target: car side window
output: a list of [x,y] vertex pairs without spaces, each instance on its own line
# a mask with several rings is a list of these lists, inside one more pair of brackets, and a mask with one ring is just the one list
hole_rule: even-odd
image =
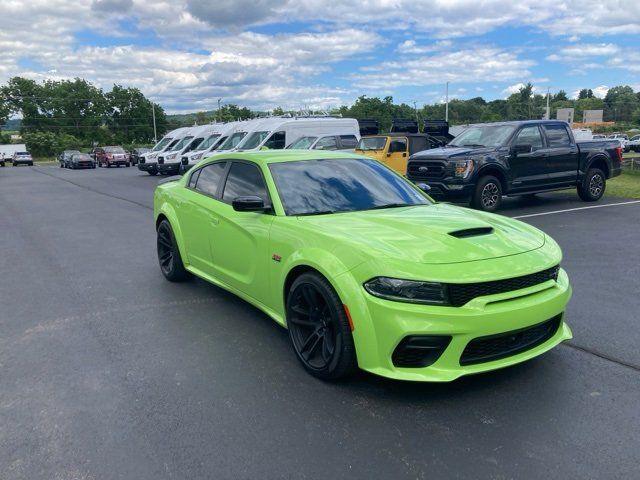
[[218,189],[226,167],[226,162],[215,162],[200,169],[200,174],[196,180],[195,189],[210,196],[216,196]]
[[201,169],[197,169],[191,174],[188,185],[189,188],[195,188],[198,177],[200,175]]
[[245,196],[258,196],[264,200],[265,205],[269,205],[269,198],[263,177],[257,166],[251,164],[240,162],[234,162],[231,166],[224,188],[222,199],[226,202],[232,202],[236,197]]
[[390,153],[401,152],[406,152],[407,150],[407,139],[405,138],[395,138],[391,140],[391,141],[388,152]]
[[335,137],[330,136],[328,137],[324,137],[318,140],[313,148],[313,149],[318,150],[337,150],[338,146]]
[[544,129],[546,133],[549,145],[549,147],[554,148],[563,147],[567,147],[571,145],[571,141],[565,125],[544,125]]
[[340,141],[342,145],[343,148],[355,148],[357,145],[357,138],[353,135],[341,135],[340,137]]
[[521,145],[523,144],[532,146],[532,151],[534,151],[543,148],[543,143],[541,135],[538,127],[534,125],[535,126],[528,126],[521,129],[517,136],[515,140],[515,145]]
[[272,134],[270,138],[263,145],[269,149],[285,149],[285,132],[281,131],[280,132],[276,132]]

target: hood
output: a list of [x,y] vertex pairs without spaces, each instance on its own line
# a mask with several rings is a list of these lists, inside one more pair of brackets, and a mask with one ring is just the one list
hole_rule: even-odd
[[412,160],[415,159],[415,160],[436,158],[440,159],[445,158],[456,158],[463,157],[465,158],[471,155],[483,155],[495,152],[497,148],[491,147],[479,147],[475,148],[471,147],[440,147],[420,152],[412,156]]
[[426,264],[444,264],[468,262],[515,255],[543,247],[545,240],[545,234],[533,227],[509,218],[445,204],[432,205],[346,213],[340,214],[298,217],[301,222],[335,239],[336,245],[346,242],[376,258],[384,258]]

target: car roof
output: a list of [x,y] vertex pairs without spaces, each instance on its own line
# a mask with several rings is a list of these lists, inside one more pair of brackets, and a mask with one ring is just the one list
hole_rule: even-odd
[[210,161],[219,160],[246,160],[263,165],[274,163],[280,163],[298,161],[325,160],[326,159],[362,159],[371,160],[370,157],[343,152],[302,150],[292,150],[280,149],[278,150],[248,151],[249,152],[233,152],[221,153],[210,157]]

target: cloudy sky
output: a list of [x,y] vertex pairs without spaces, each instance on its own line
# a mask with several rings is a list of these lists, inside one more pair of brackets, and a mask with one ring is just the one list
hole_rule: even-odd
[[571,95],[581,88],[592,88],[599,95],[614,85],[629,84],[640,90],[640,0],[520,0],[513,2],[502,0],[270,0],[3,0],[0,34],[0,84],[16,74],[38,79],[85,78],[108,90],[114,83],[137,87],[171,112],[195,111],[214,108],[217,100],[267,110],[276,106],[326,108],[351,102],[360,95],[393,95],[396,101],[430,103],[442,100],[445,81],[451,81],[450,95],[457,98],[503,98],[529,80],[541,91],[564,89]]

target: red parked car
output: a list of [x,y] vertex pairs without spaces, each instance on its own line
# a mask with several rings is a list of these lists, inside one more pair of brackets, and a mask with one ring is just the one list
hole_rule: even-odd
[[92,150],[91,155],[95,160],[98,167],[107,167],[125,165],[123,166],[130,167],[130,161],[129,156],[121,146],[106,146],[104,147],[97,147]]

